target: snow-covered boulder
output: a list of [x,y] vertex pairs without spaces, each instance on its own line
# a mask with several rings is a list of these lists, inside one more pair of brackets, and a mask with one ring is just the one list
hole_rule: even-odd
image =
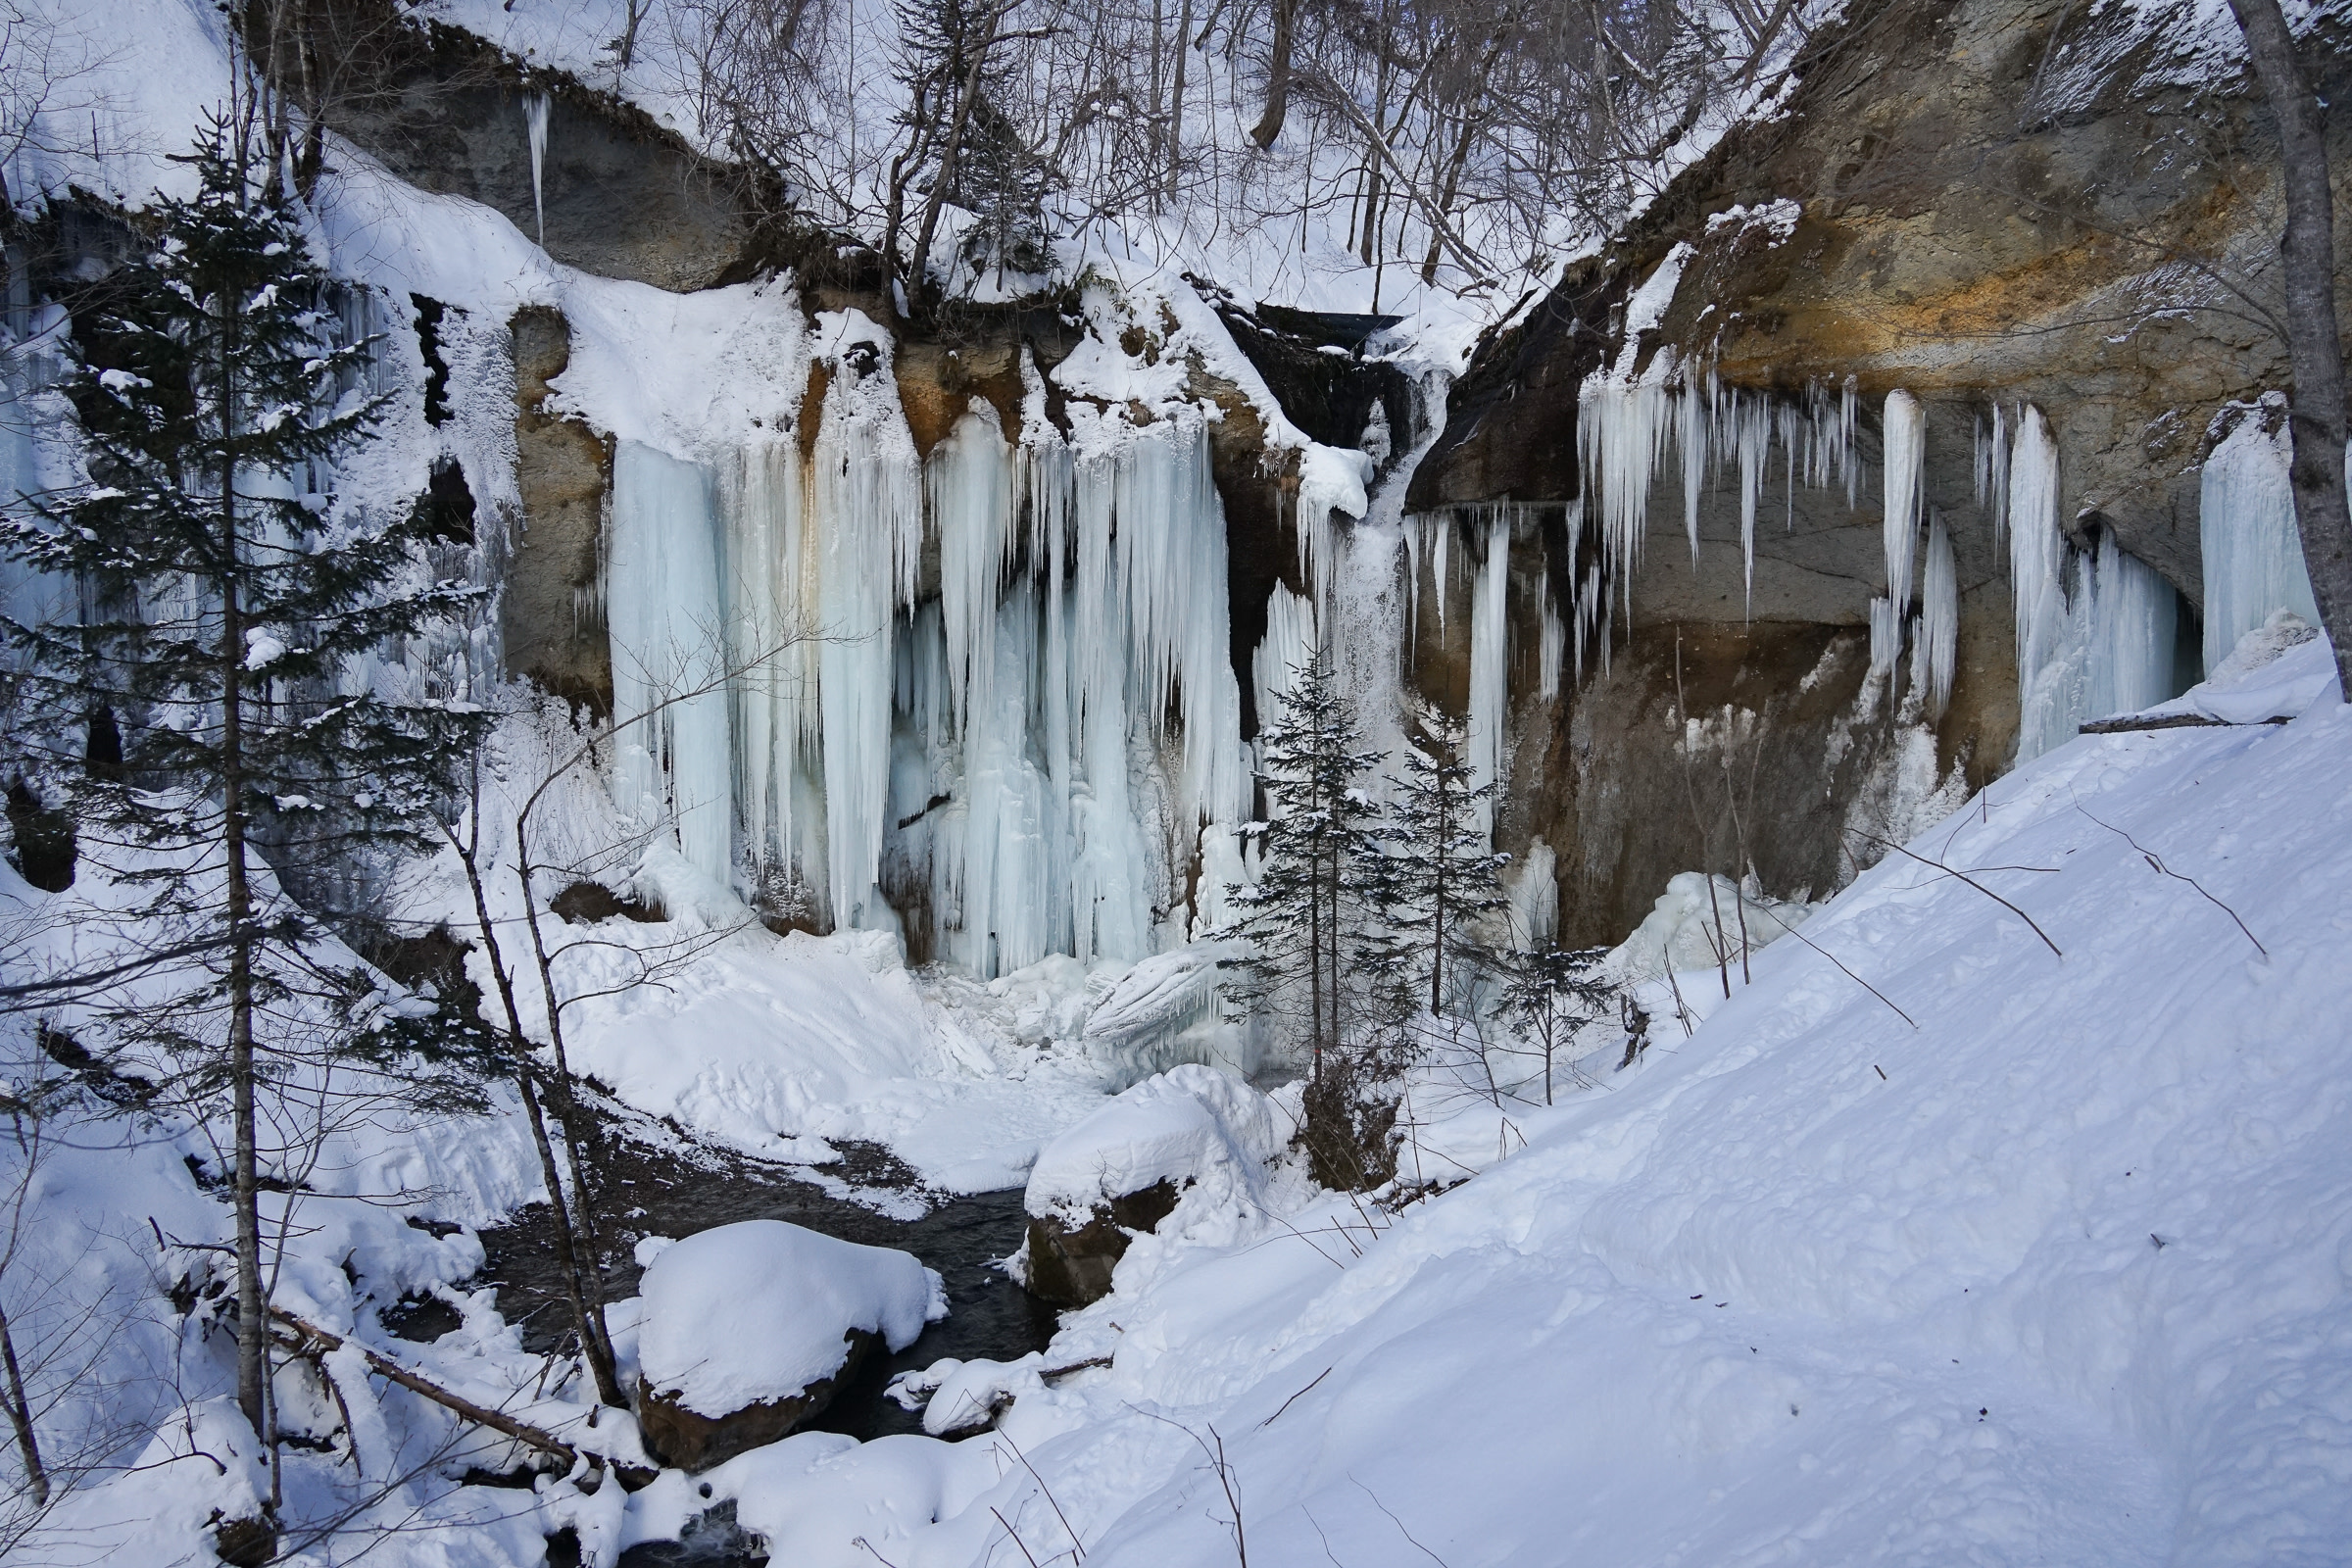
[[30,1536],[10,1543],[29,1560],[92,1563],[115,1561],[168,1568],[255,1568],[277,1559],[280,1537],[270,1507],[265,1449],[231,1397],[218,1396],[184,1406],[164,1418],[130,1466],[97,1471],[94,1485],[65,1489]]
[[1033,1168],[1026,1194],[1028,1288],[1045,1299],[1066,1306],[1084,1305],[1107,1293],[1115,1265],[1135,1232],[1152,1230],[1173,1210],[1184,1190],[1200,1185],[1208,1201],[1221,1204],[1251,1201],[1282,1143],[1271,1102],[1252,1088],[1215,1069],[1187,1064],[1135,1085],[1045,1147]]
[[753,1220],[707,1230],[662,1250],[643,1275],[639,1323],[640,1421],[646,1445],[664,1461],[695,1471],[780,1438],[824,1408],[838,1385],[875,1344],[902,1350],[947,1309],[941,1278],[909,1253],[847,1243],[780,1220]]

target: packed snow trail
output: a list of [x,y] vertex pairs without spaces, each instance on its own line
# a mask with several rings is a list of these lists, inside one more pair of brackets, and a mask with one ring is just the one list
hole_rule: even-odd
[[1042,1476],[1054,1506],[1020,1467],[957,1517],[872,1544],[899,1565],[981,1561],[993,1504],[1036,1551],[1060,1548],[1056,1508],[1101,1567],[1232,1563],[1236,1536],[1213,1455],[1220,1440],[1255,1561],[1505,1562],[2336,1563],[2352,1548],[2352,1089],[2342,1073],[2352,892],[2352,717],[2330,692],[2295,722],[2084,737],[2002,781],[1755,959],[1756,978],[1685,1040],[1571,1106],[1518,1117],[1531,1146],[1373,1234],[1350,1203],[1307,1199],[1276,1220],[1187,1204],[1121,1261],[1113,1296],[1069,1319],[1046,1364],[1109,1353],[1111,1368],[1023,1392],[1002,1426]]

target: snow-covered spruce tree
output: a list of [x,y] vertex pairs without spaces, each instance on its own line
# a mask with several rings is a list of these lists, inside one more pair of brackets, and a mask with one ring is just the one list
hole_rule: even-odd
[[954,199],[976,217],[962,243],[963,256],[976,274],[987,271],[1040,274],[1052,267],[1043,204],[1053,182],[1047,165],[1027,143],[1014,122],[985,91],[974,104],[959,157]]
[[1413,714],[1403,774],[1390,776],[1392,806],[1384,837],[1390,859],[1384,888],[1386,922],[1396,934],[1397,952],[1420,1002],[1432,1018],[1461,1013],[1473,1004],[1469,982],[1488,955],[1469,933],[1471,924],[1506,906],[1497,872],[1508,858],[1492,852],[1480,809],[1495,795],[1494,780],[1478,781],[1466,757],[1466,721],[1435,706],[1423,706]]
[[[225,1098],[233,1122],[238,1402],[267,1441],[265,1261],[258,1195],[256,1083],[306,1054],[358,1047],[353,1030],[318,1031],[370,989],[364,975],[332,966],[314,922],[276,890],[276,871],[422,844],[435,795],[479,737],[485,716],[454,703],[387,701],[352,678],[355,660],[461,609],[477,591],[461,584],[413,585],[428,520],[404,509],[377,525],[336,510],[327,477],[335,458],[370,437],[385,403],[351,390],[374,346],[335,342],[329,287],[247,111],[214,118],[187,158],[198,178],[193,196],[159,199],[155,249],[122,269],[76,317],[65,387],[79,419],[90,482],[0,523],[0,543],[29,564],[81,582],[89,610],[79,625],[9,625],[9,636],[32,658],[34,693],[68,715],[105,709],[120,730],[121,767],[90,770],[74,805],[84,837],[113,847],[116,880],[146,891],[142,913],[197,951],[186,966],[150,975],[140,1010],[114,1018],[118,1034],[159,1046],[186,1067],[191,1093]],[[170,997],[156,995],[166,972],[186,977]]]
[[1304,1039],[1310,1063],[1302,1135],[1316,1178],[1329,1187],[1354,1189],[1380,1185],[1393,1172],[1395,1104],[1383,1090],[1394,1074],[1393,1035],[1374,990],[1385,951],[1377,917],[1385,899],[1379,810],[1362,786],[1379,754],[1358,750],[1354,720],[1334,682],[1328,653],[1320,650],[1294,670],[1291,691],[1260,738],[1268,820],[1254,826],[1259,879],[1227,890],[1240,916],[1222,935],[1248,940],[1253,956],[1235,964],[1243,977],[1232,994],[1265,1009]]

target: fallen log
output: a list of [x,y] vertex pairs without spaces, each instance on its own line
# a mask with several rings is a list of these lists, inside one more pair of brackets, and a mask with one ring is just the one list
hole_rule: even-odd
[[[579,1449],[544,1430],[467,1398],[434,1383],[366,1346],[352,1342],[373,1373],[472,1422],[562,1460],[567,1470],[584,1457]],[[340,1348],[347,1341],[274,1304],[269,1311],[306,1340],[328,1351]],[[585,1456],[592,1465],[610,1467],[626,1490],[637,1491],[655,1480],[658,1472],[591,1453]]]
[[[2131,715],[2089,721],[2079,726],[2080,734],[2106,734],[2163,730],[2193,727],[2252,727],[2251,725],[2219,719],[2198,713],[2176,713],[2147,718]],[[2252,722],[2267,725],[2283,725],[2291,720],[2285,716],[2274,716]]]

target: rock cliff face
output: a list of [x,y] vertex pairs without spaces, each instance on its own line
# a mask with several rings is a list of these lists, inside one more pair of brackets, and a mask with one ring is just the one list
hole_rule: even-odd
[[[2181,594],[2184,676],[2200,599],[2197,473],[2230,405],[2285,383],[2284,352],[2241,297],[2268,298],[2279,211],[2271,127],[2235,74],[2188,24],[2189,12],[2043,0],[1891,1],[1857,13],[1807,54],[1770,118],[1735,132],[1522,318],[1482,344],[1410,488],[1410,510],[1460,518],[1443,577],[1424,549],[1405,659],[1409,683],[1457,711],[1469,703],[1471,586],[1484,553],[1506,538],[1510,738],[1497,839],[1529,875],[1550,868],[1564,941],[1613,941],[1679,870],[1750,871],[1782,898],[1838,886],[1934,808],[1996,777],[2016,755],[2020,703],[2005,546],[1978,473],[1990,412],[2039,408],[2057,441],[2060,518],[2081,548],[2109,537],[2159,570]],[[1570,536],[1564,504],[1589,493],[1578,458],[1578,391],[1596,369],[1640,370],[1667,353],[1722,387],[1803,411],[1854,395],[1856,483],[1790,481],[1776,451],[1762,490],[1751,578],[1742,561],[1738,467],[1702,475],[1693,551],[1683,541],[1683,478],[1670,460],[1649,491],[1649,541],[1555,697],[1543,695],[1545,611],[1572,628],[1598,528]],[[585,269],[684,289],[790,264],[809,311],[850,308],[896,319],[872,259],[786,243],[758,224],[756,192],[593,92],[558,83],[543,183],[549,252]],[[579,699],[610,699],[610,665],[594,616],[595,550],[612,462],[596,432],[540,415],[537,402],[565,357],[562,318],[527,310],[514,321],[523,514],[504,609],[509,667]],[[1959,617],[1952,700],[1929,713],[1907,680],[1869,676],[1870,603],[1885,590],[1880,408],[1899,388],[1926,407],[1922,515],[1941,518],[1953,544]],[[523,83],[444,65],[376,103],[352,133],[411,180],[483,199],[533,227]],[[1377,324],[1250,308],[1203,288],[1296,422],[1321,442],[1387,447],[1384,475],[1415,442],[1418,403],[1401,372],[1349,352]],[[928,452],[976,397],[1017,423],[1023,352],[1049,369],[1077,343],[1076,319],[1049,304],[956,308],[900,331],[895,373],[916,446]],[[1233,662],[1255,733],[1250,662],[1276,583],[1302,592],[1292,513],[1298,477],[1237,387],[1198,373],[1192,390],[1223,408],[1211,455],[1229,524]],[[1681,283],[1627,332],[1628,301],[1673,258]],[[2338,39],[2319,47],[2323,92],[2352,74]]]
[[[364,30],[362,57],[347,69],[349,84],[330,116],[336,130],[418,189],[467,197],[499,211],[558,261],[584,270],[682,290],[706,287],[751,269],[760,235],[761,190],[740,171],[702,157],[642,112],[557,72],[532,73],[481,41],[452,27],[412,27],[388,19]],[[545,143],[534,193],[529,107],[534,98],[545,101]]]
[[[1738,131],[1671,186],[1606,252],[1577,264],[1526,318],[1484,343],[1450,402],[1450,424],[1413,479],[1416,509],[1499,501],[1561,503],[1579,496],[1578,392],[1590,374],[1670,351],[1723,387],[1803,401],[1811,389],[1857,392],[1863,478],[1850,507],[1842,488],[1766,483],[1750,599],[1741,578],[1736,470],[1700,500],[1697,561],[1683,544],[1680,476],[1663,474],[1650,493],[1651,533],[1606,671],[1549,705],[1529,701],[1531,670],[1513,680],[1518,739],[1503,830],[1516,848],[1542,837],[1557,855],[1564,935],[1601,941],[1627,929],[1672,870],[1751,859],[1769,890],[1785,895],[1846,881],[1923,790],[1984,784],[2010,762],[2018,729],[2017,678],[2005,549],[1976,472],[1993,406],[2041,409],[2058,445],[2060,520],[2079,547],[2110,534],[2199,606],[2198,469],[2230,404],[2286,384],[2284,348],[2245,303],[2272,298],[2280,212],[2273,128],[2231,65],[2198,42],[2188,8],[2082,7],[2056,0],[1898,3],[1864,8],[1809,54],[1776,116]],[[1925,502],[1950,528],[1960,585],[1959,667],[1952,705],[1933,727],[1934,764],[1860,689],[1870,599],[1884,591],[1879,410],[1898,387],[1926,406]],[[1513,547],[1515,600],[1573,579],[1557,525]],[[1682,279],[1666,309],[1625,341],[1629,297],[1684,245]],[[2352,72],[2340,40],[2324,36],[2313,60],[2328,95]],[[1731,822],[1725,762],[1755,796]],[[1727,750],[1718,735],[1746,726],[1755,738]]]

